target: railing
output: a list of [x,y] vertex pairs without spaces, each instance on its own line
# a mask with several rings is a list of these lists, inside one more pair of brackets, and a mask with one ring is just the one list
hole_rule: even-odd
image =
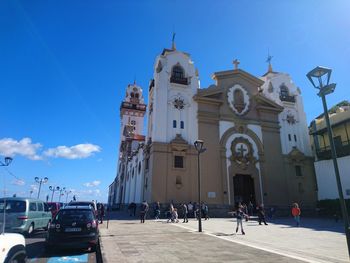
[[145,111],[146,109],[146,105],[144,104],[134,104],[127,102],[123,102],[121,106],[121,108],[135,109],[138,110]]
[[280,99],[281,101],[285,101],[295,103],[295,96],[285,95],[280,95]]
[[[342,157],[350,155],[350,141],[344,141],[343,140],[342,145],[336,145],[336,151],[337,157]],[[323,147],[316,150],[316,154],[318,158],[318,159],[323,160],[331,159],[332,158],[330,145],[325,147]]]
[[172,76],[170,79],[171,84],[172,83],[175,83],[184,85],[188,85],[188,79],[186,78],[180,78]]

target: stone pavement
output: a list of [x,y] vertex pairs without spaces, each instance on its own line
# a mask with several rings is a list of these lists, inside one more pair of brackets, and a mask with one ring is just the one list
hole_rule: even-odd
[[111,214],[107,230],[107,221],[100,225],[101,243],[101,251],[104,263],[121,262],[187,262],[191,261],[206,262],[348,262],[345,236],[342,232],[342,225],[333,221],[309,219],[304,219],[302,223],[304,227],[297,228],[291,226],[292,222],[290,219],[282,219],[269,222],[269,226],[259,226],[255,220],[244,224],[246,236],[233,234],[235,223],[232,219],[223,218],[217,219],[203,220],[203,233],[197,233],[198,222],[192,218],[188,224],[178,223],[166,223],[166,220],[146,220],[146,224],[141,224],[138,220],[132,219],[124,213],[119,212]]

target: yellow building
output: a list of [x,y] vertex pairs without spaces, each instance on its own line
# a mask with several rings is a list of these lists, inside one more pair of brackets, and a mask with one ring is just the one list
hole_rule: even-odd
[[[333,199],[338,198],[338,194],[331,153],[330,145],[324,114],[322,114],[311,122],[309,129],[311,138],[312,149],[315,155],[315,169],[318,186],[318,200],[329,199]],[[350,197],[350,176],[349,178],[350,170],[350,103],[347,101],[343,101],[332,107],[329,111],[330,122],[333,130],[333,136],[337,154],[337,158],[344,195],[347,199]]]

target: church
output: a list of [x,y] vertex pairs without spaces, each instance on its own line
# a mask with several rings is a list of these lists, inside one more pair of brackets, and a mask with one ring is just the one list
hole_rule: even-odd
[[[143,90],[136,83],[128,85],[125,97],[120,106],[120,145],[116,177],[109,187],[109,196],[108,200],[110,207],[115,208],[134,202],[138,204],[145,200],[149,203],[158,202],[164,204],[198,202],[198,153],[194,146],[194,142],[199,139],[204,141],[205,152],[200,154],[201,200],[212,207],[232,207],[240,202],[258,204],[263,204],[267,207],[289,208],[292,202],[298,202],[304,207],[315,208],[317,197],[317,187],[305,113],[300,88],[295,85],[288,74],[273,71],[270,58],[267,72],[262,76],[255,76],[239,68],[239,60],[234,60],[234,69],[212,73],[213,84],[206,88],[200,87],[199,74],[189,54],[178,50],[173,42],[172,48],[164,50],[155,60],[153,77],[148,86],[148,105],[145,104]],[[146,134],[142,134],[144,118],[147,118]]]

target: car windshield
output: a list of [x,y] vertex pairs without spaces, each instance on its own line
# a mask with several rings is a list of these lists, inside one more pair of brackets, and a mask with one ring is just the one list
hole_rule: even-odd
[[25,212],[26,210],[26,203],[25,201],[13,200],[6,200],[2,199],[1,201],[0,199],[0,213],[3,213],[5,207],[6,213],[18,213]]
[[86,221],[90,221],[94,220],[93,213],[90,211],[92,210],[60,210],[60,212],[56,215],[55,220],[62,223],[67,222],[76,221],[80,221],[84,222]]
[[94,207],[93,203],[85,202],[73,202],[68,205],[77,206],[88,206],[94,208]]

